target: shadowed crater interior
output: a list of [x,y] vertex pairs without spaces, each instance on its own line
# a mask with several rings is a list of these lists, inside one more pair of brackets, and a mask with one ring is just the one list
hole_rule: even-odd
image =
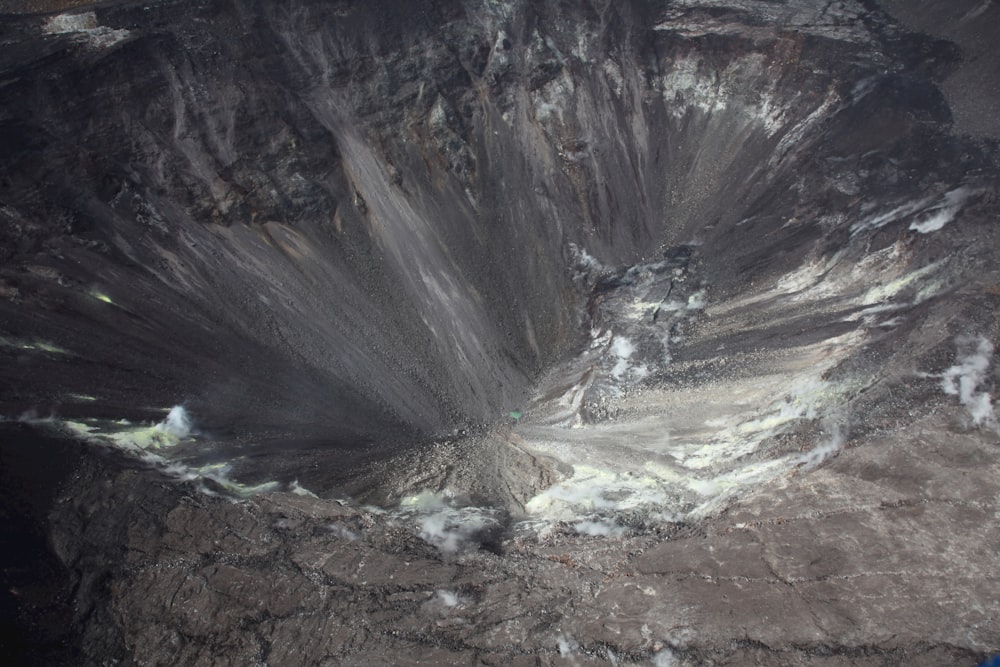
[[[952,2],[946,29],[929,28],[934,12],[872,2],[704,0],[597,2],[160,0],[150,3],[2,3],[0,19],[0,412],[11,483],[34,487],[23,549],[4,574],[8,606],[21,651],[119,657],[126,664],[391,664],[404,654],[423,664],[971,664],[998,649],[996,554],[954,544],[998,545],[998,424],[992,408],[998,328],[997,141],[973,110],[996,102],[997,70],[980,46],[1000,17],[997,3]],[[68,584],[21,596],[22,583],[61,569]],[[46,451],[66,462],[39,476]],[[38,623],[67,616],[71,631]],[[52,551],[33,571],[30,553]]]

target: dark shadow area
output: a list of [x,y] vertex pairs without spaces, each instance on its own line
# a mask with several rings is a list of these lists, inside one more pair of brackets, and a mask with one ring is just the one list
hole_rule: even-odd
[[62,486],[80,461],[82,446],[78,443],[43,435],[28,425],[0,423],[0,651],[4,664],[13,666],[48,665],[53,667],[78,665],[83,662],[78,647],[79,637],[73,622],[72,587],[70,573],[57,557],[48,538],[48,515]]

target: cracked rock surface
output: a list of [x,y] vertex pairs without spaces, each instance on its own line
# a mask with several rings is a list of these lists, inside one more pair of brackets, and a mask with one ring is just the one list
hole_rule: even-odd
[[156,474],[91,459],[70,488],[75,501],[56,510],[53,520],[57,550],[71,569],[82,575],[99,566],[104,583],[76,602],[92,604],[85,642],[93,655],[127,655],[132,664],[351,665],[404,661],[408,664],[469,665],[655,664],[669,655],[674,664],[913,665],[972,664],[999,643],[996,602],[1000,585],[993,563],[1000,533],[995,483],[1000,467],[1000,450],[948,425],[953,411],[944,409],[890,435],[847,450],[826,467],[769,484],[742,499],[721,516],[694,526],[674,526],[660,533],[616,538],[583,537],[559,527],[543,538],[506,538],[496,552],[471,546],[446,554],[417,537],[411,524],[375,511],[284,493],[236,501],[159,480]]

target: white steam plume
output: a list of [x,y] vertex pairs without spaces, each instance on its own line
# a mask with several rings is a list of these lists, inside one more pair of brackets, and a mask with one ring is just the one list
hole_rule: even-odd
[[802,465],[807,469],[815,468],[838,453],[843,447],[848,437],[846,421],[842,415],[831,415],[824,419],[823,427],[826,437],[813,449],[797,457],[796,464]]
[[168,434],[179,440],[187,437],[192,433],[193,427],[192,419],[183,406],[178,405],[172,408],[164,421],[157,425],[155,429],[160,432]]
[[991,395],[981,388],[987,376],[994,350],[993,344],[983,336],[961,336],[956,339],[957,353],[956,364],[945,370],[941,377],[942,390],[947,394],[957,396],[960,402],[968,411],[976,426],[984,426],[997,430],[998,424],[993,408]]

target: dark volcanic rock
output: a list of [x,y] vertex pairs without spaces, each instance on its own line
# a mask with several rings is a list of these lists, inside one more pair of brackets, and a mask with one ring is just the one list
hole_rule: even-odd
[[[613,664],[613,660],[665,664],[972,664],[983,654],[964,643],[997,646],[994,600],[1000,592],[992,561],[997,540],[997,498],[985,498],[979,486],[992,488],[1000,463],[1000,450],[984,454],[976,435],[947,434],[940,417],[931,417],[867,448],[852,448],[823,470],[761,488],[695,534],[641,535],[611,541],[562,533],[538,541],[506,540],[501,554],[474,548],[444,554],[417,537],[408,526],[379,512],[288,494],[263,495],[239,502],[160,481],[158,474],[89,463],[70,489],[74,501],[56,511],[54,536],[62,557],[81,581],[76,604],[89,612],[86,642],[89,655],[126,655],[136,664],[368,664],[365,660],[430,664]],[[961,488],[948,483],[953,470],[963,470]]]
[[[996,129],[991,124],[996,3],[710,0],[591,2],[165,0],[149,3],[15,2],[0,8],[0,415],[14,422],[2,435],[5,514],[28,549],[5,564],[5,637],[28,662],[155,665],[970,664],[1000,650],[997,615],[1000,479],[993,341],[1000,340]],[[87,448],[38,434],[54,428],[91,441]]]

